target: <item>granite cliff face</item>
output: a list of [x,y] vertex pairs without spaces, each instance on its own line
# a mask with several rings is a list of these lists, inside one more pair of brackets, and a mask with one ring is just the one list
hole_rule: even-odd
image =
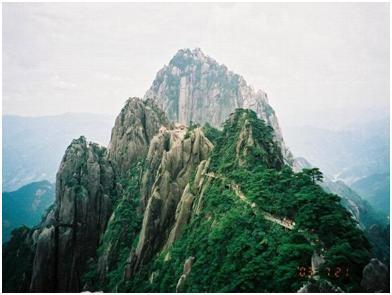
[[168,121],[164,113],[155,104],[152,100],[143,100],[135,97],[127,100],[125,105],[116,119],[112,132],[109,148],[109,159],[115,163],[117,167],[119,175],[126,176],[128,170],[131,168],[132,164],[145,157],[147,153],[150,142],[159,129],[163,125],[168,125]]
[[[56,180],[56,198],[55,202],[46,215],[41,224],[31,230],[26,230],[17,234],[19,238],[23,235],[24,243],[20,242],[20,246],[26,248],[26,254],[31,258],[27,261],[29,272],[24,272],[24,281],[21,291],[44,292],[80,292],[84,286],[83,274],[88,270],[88,266],[96,259],[97,249],[104,236],[110,218],[111,224],[116,222],[116,217],[112,215],[113,209],[122,209],[133,195],[128,192],[129,186],[122,186],[124,179],[131,179],[130,174],[135,167],[140,167],[140,161],[146,157],[150,142],[161,127],[168,126],[168,121],[162,111],[150,100],[143,101],[137,98],[130,98],[117,118],[112,134],[109,150],[96,144],[88,142],[83,136],[73,141],[66,151],[59,168]],[[104,275],[106,271],[102,266],[109,266],[111,257],[117,256],[114,245],[113,249],[100,258],[101,273]],[[14,239],[8,247],[4,249],[10,259],[16,259],[18,254],[12,246]],[[11,278],[15,279],[19,272],[11,274]]]
[[35,246],[35,252],[30,289],[33,292],[75,292],[81,290],[81,275],[85,270],[86,263],[88,259],[95,256],[95,252],[112,211],[112,205],[117,195],[115,174],[111,165],[107,158],[106,149],[96,144],[87,142],[83,136],[73,141],[66,151],[57,174],[56,187],[56,199],[55,204],[49,212],[39,228],[32,233]]
[[155,100],[160,108],[167,114],[169,120],[183,124],[198,123],[202,125],[208,123],[215,127],[220,128],[222,124],[234,110],[238,108],[251,109],[274,129],[275,139],[283,149],[283,153],[287,161],[291,162],[291,154],[285,146],[277,118],[273,109],[268,103],[267,94],[261,90],[256,91],[245,81],[243,77],[228,70],[226,66],[219,63],[207,56],[199,49],[190,50],[185,49],[179,51],[171,60],[169,64],[159,71],[152,85],[145,95],[146,98]]
[[[123,255],[127,255],[138,238],[146,203],[140,196],[150,189],[156,180],[155,170],[160,166],[160,155],[167,146],[158,141],[158,148],[160,152],[154,150],[156,139],[163,130],[174,128],[174,125],[169,123],[165,115],[152,100],[144,100],[134,97],[128,99],[120,113],[117,117],[112,132],[108,157],[113,164],[117,176],[119,189],[119,196],[105,233],[97,250],[99,254],[95,259],[91,259],[89,265],[91,273],[98,273],[93,282],[84,278],[84,290],[90,290],[98,285],[107,288],[106,284],[116,284],[120,282],[112,282],[110,278],[113,271],[123,268]],[[146,175],[146,181],[142,182],[142,175]],[[148,179],[147,170],[151,175]],[[184,133],[184,127],[180,131]]]
[[[186,189],[191,175],[200,163],[208,158],[209,153],[213,147],[211,143],[204,135],[200,128],[193,130],[187,130],[187,127],[183,125],[177,125],[173,129],[169,130],[163,127],[160,130],[159,134],[155,136],[151,144],[147,158],[148,162],[146,171],[143,177],[147,178],[153,174],[155,180],[149,192],[142,196],[143,202],[146,206],[138,244],[135,250],[128,259],[125,276],[129,279],[136,270],[142,265],[148,262],[154,254],[164,246],[170,235],[171,244],[180,233],[182,224],[178,224],[179,218],[177,212],[184,211],[183,206],[189,206],[192,202],[192,197],[189,193],[189,189]],[[158,167],[152,165],[158,158],[160,162]],[[147,191],[146,187],[143,191]]]

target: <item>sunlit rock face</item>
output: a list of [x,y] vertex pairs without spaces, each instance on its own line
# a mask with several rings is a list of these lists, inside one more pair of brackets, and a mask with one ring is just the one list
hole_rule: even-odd
[[163,125],[167,125],[168,121],[165,115],[156,105],[152,100],[144,100],[134,97],[128,99],[120,113],[117,117],[112,132],[109,147],[109,158],[116,166],[118,174],[122,177],[125,176],[133,164],[137,161],[144,158],[147,154],[150,142],[159,129]]
[[155,100],[160,108],[165,112],[169,120],[185,124],[198,123],[202,125],[208,123],[215,127],[219,128],[222,124],[236,108],[252,109],[264,120],[274,129],[276,141],[281,145],[286,161],[291,162],[291,154],[285,146],[277,118],[273,109],[269,104],[266,93],[261,90],[256,90],[245,81],[243,77],[230,71],[226,66],[205,55],[200,49],[184,49],[178,51],[176,55],[171,59],[170,63],[159,71],[152,85],[145,95],[145,99],[149,98]]
[[[181,231],[181,227],[185,224],[190,212],[189,208],[192,204],[193,198],[187,187],[190,178],[192,174],[201,162],[206,160],[213,147],[211,143],[204,135],[200,127],[190,131],[183,125],[178,124],[172,129],[161,128],[159,133],[154,138],[149,149],[147,167],[142,185],[142,203],[146,205],[139,241],[137,246],[135,252],[131,253],[126,268],[126,277],[130,278],[133,273],[144,263],[150,260],[155,253],[164,246],[168,238],[172,244],[179,236]],[[149,183],[148,179],[151,175],[155,175],[152,187],[148,189],[143,187]],[[160,165],[150,165],[156,161],[160,161]]]

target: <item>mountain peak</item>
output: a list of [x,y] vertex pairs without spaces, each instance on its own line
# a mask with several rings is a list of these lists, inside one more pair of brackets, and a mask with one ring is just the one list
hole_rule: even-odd
[[155,100],[158,105],[166,114],[169,120],[185,124],[198,123],[202,125],[207,123],[216,128],[220,128],[222,124],[235,109],[240,108],[254,110],[259,118],[263,119],[267,124],[273,128],[274,139],[282,149],[287,163],[291,162],[291,154],[285,146],[276,115],[273,109],[268,103],[267,94],[261,90],[256,91],[252,86],[248,85],[243,77],[229,70],[225,65],[218,62],[204,53],[200,48],[190,49],[186,48],[178,51],[170,61],[169,65],[162,68],[157,74],[150,88],[143,98]]
[[153,137],[158,131],[162,124],[163,125],[167,126],[168,122],[164,113],[156,105],[154,101],[149,99],[143,100],[136,97],[131,97],[126,102],[120,113],[116,119],[114,128],[112,129],[111,140],[109,146],[109,159],[116,163],[121,175],[122,174],[127,172],[135,161],[146,154],[148,150],[148,145]]
[[257,114],[252,110],[239,108],[234,111],[225,122],[221,137],[214,149],[212,159],[212,168],[225,167],[221,169],[233,169],[237,167],[250,166],[262,163],[266,168],[281,169],[284,165],[282,152],[278,145],[273,140],[273,130],[270,126],[266,125],[264,120],[257,118]]
[[208,56],[201,50],[202,49],[197,47],[197,48],[192,49],[188,48],[185,48],[178,50],[174,57],[181,57],[179,56],[191,57],[193,58],[202,60],[208,58]]
[[184,49],[180,49],[173,57],[170,61],[168,66],[163,69],[168,68],[172,71],[170,72],[176,73],[176,71],[173,72],[172,68],[178,68],[180,71],[191,70],[195,67],[199,67],[204,64],[207,64],[203,67],[206,68],[207,66],[212,67],[222,67],[227,70],[226,66],[218,64],[217,61],[207,55],[199,48],[192,49],[186,48]]

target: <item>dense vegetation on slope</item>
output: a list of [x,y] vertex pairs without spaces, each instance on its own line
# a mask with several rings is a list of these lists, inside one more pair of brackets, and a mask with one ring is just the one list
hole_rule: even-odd
[[[273,130],[257,117],[254,111],[238,109],[227,120],[220,131],[206,124],[203,128],[207,138],[215,144],[208,161],[205,156],[203,165],[207,168],[201,177],[205,180],[200,187],[196,182],[196,170],[189,178],[190,194],[194,197],[189,216],[186,220],[181,234],[170,247],[159,246],[127,279],[124,272],[137,246],[142,226],[143,206],[139,206],[142,175],[148,168],[143,161],[137,161],[122,175],[120,194],[115,200],[113,212],[99,243],[96,256],[89,258],[87,271],[82,274],[82,289],[91,291],[128,292],[295,292],[310,281],[320,285],[326,283],[340,288],[344,291],[361,291],[360,283],[363,269],[370,259],[370,245],[351,215],[343,207],[338,196],[325,192],[319,185],[323,177],[318,168],[306,169],[296,174],[284,163],[281,151],[273,139]],[[25,268],[11,272],[6,285],[9,290],[28,290],[30,279],[20,281],[20,277],[30,278],[30,271],[34,252],[29,241],[32,231],[23,228],[16,231],[11,243],[6,244],[7,261],[20,257],[25,260]],[[67,180],[84,199],[85,191],[79,184],[84,182],[68,178],[73,175],[70,171]],[[312,264],[315,256],[325,260],[316,273],[312,273]],[[192,125],[184,136],[185,140],[191,137],[197,125]],[[89,175],[85,166],[75,161],[82,175]],[[99,158],[105,155],[92,144],[91,149]],[[164,235],[160,235],[160,245],[168,245]],[[86,154],[81,153],[81,157],[85,160]],[[171,231],[170,227],[161,230]],[[290,226],[282,226],[283,222]]]
[[123,194],[114,206],[114,210],[109,222],[106,230],[101,240],[97,253],[98,260],[90,261],[89,269],[83,278],[84,284],[88,290],[101,290],[108,292],[117,290],[117,286],[122,280],[125,264],[131,250],[137,243],[137,235],[141,227],[142,216],[139,207],[140,199],[139,184],[140,186],[141,173],[143,169],[143,162],[141,161],[134,166],[122,180]]
[[[320,274],[321,280],[327,280],[347,291],[358,291],[363,267],[369,261],[369,244],[350,215],[339,203],[339,197],[326,193],[318,186],[314,177],[320,179],[320,173],[315,169],[294,174],[289,167],[283,165],[280,151],[276,147],[272,139],[271,129],[251,111],[237,110],[233,116],[225,123],[223,132],[219,137],[211,156],[210,173],[223,174],[227,180],[213,179],[204,192],[201,212],[196,211],[194,202],[193,214],[182,237],[169,250],[161,252],[132,279],[121,287],[122,291],[145,292],[174,292],[178,281],[183,271],[184,262],[194,256],[192,268],[181,291],[190,292],[268,292],[296,292],[308,278],[299,272],[299,267],[309,268],[313,252],[323,253],[326,263]],[[295,228],[291,231],[264,219],[256,210],[265,210],[278,216],[295,219]],[[245,194],[257,206],[253,209],[239,199],[227,185],[233,182],[238,183]],[[337,267],[346,275],[335,274]]]
[[34,250],[31,244],[31,231],[26,225],[13,230],[12,235],[12,239],[8,242],[3,244],[3,251],[6,255],[3,254],[3,268],[4,270],[6,265],[6,271],[3,271],[2,291],[6,293],[21,292],[27,292],[29,289],[31,277],[33,260],[34,258]]

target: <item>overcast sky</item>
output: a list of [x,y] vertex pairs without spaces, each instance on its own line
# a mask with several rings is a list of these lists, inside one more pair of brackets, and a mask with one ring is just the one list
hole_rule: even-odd
[[380,3],[272,4],[263,3],[251,4],[103,4],[33,4],[5,3],[3,7],[3,113],[33,116],[58,114],[68,112],[82,112],[118,114],[127,96],[142,96],[152,83],[156,73],[179,49],[200,47],[204,52],[243,76],[254,87],[266,91],[282,125],[309,125],[334,129],[359,120],[364,121],[389,116],[389,5]]

